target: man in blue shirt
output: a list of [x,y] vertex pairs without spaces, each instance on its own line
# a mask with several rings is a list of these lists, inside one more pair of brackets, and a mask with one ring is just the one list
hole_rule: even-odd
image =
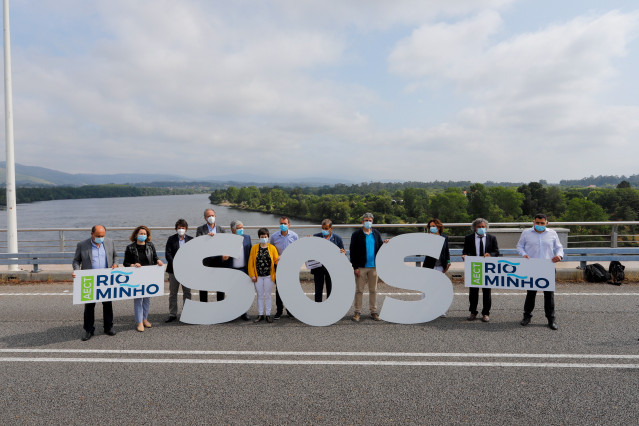
[[[104,226],[100,225],[94,225],[91,231],[91,238],[78,243],[72,264],[73,270],[80,270],[112,268],[117,268],[118,259],[113,241],[105,238],[106,230]],[[86,303],[84,306],[84,333],[81,340],[86,341],[92,337],[95,331],[94,323],[95,315],[95,303]],[[113,329],[113,310],[111,301],[103,302],[104,331],[106,335],[115,336],[116,332]],[[72,277],[75,279],[76,275],[74,271]]]
[[351,237],[350,250],[350,258],[356,278],[357,288],[356,286],[355,307],[353,321],[359,322],[362,309],[363,290],[368,285],[369,295],[369,305],[372,319],[376,321],[380,320],[376,305],[376,290],[378,278],[375,262],[375,257],[379,249],[383,243],[389,240],[382,241],[380,233],[376,230],[372,229],[373,219],[372,213],[365,213],[362,217],[362,228],[354,232]]
[[[290,225],[290,219],[286,216],[282,216],[279,221],[280,225],[280,231],[273,234],[270,239],[270,243],[276,247],[279,256],[281,256],[284,250],[293,242],[299,239],[298,235],[293,231],[289,229]],[[273,318],[277,320],[280,319],[283,313],[284,306],[276,286],[276,313]],[[288,309],[287,310],[288,316],[292,318],[294,317]]]
[[[530,258],[549,259],[554,263],[560,262],[563,258],[564,254],[562,245],[556,232],[547,228],[548,221],[544,214],[537,214],[534,219],[533,227],[522,232],[521,236],[517,245],[517,249],[520,255],[525,258]],[[556,331],[558,328],[555,318],[554,292],[548,291],[544,291],[544,306],[549,328]],[[524,308],[524,316],[521,322],[522,327],[530,323],[532,316],[532,312],[534,308],[537,291],[529,290],[526,296]]]

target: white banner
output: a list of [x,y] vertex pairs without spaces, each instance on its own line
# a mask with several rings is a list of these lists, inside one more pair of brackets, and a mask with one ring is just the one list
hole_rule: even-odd
[[164,296],[164,267],[154,265],[135,268],[136,267],[81,270],[75,270],[73,294],[73,304],[79,304],[123,300],[145,297]]
[[465,287],[510,289],[515,290],[555,291],[555,266],[550,259],[537,259],[490,257],[476,257],[466,256],[465,261]]

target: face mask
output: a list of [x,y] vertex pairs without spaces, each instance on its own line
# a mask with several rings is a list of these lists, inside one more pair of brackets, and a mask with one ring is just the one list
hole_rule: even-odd
[[282,232],[286,232],[288,229],[288,225],[284,224],[280,224],[280,229]]
[[187,230],[179,228],[181,229],[177,229],[177,234],[180,236],[184,236],[186,233],[186,231]]
[[267,244],[269,241],[270,240],[266,237],[262,238],[260,238],[259,241],[261,244]]
[[541,232],[545,231],[546,227],[547,226],[541,225],[534,225],[535,230],[539,232]]
[[433,226],[429,228],[430,232],[434,234],[437,234],[438,232],[438,228],[435,226]]
[[147,238],[147,235],[138,235],[137,238],[138,241],[141,242],[145,242]]
[[243,229],[236,229],[236,235],[243,236],[244,234],[244,233]]
[[486,233],[486,228],[477,228],[476,231],[477,234],[481,236],[485,235]]
[[323,230],[321,231],[323,236],[325,237],[329,235],[330,233],[330,231],[326,230],[321,229]]
[[97,237],[93,239],[96,244],[101,244],[103,243],[105,238],[103,237]]
[[207,222],[211,225],[213,225],[215,222],[215,216],[210,216],[208,217],[207,218]]
[[363,224],[365,229],[371,229],[372,227],[372,222],[370,221],[365,221]]

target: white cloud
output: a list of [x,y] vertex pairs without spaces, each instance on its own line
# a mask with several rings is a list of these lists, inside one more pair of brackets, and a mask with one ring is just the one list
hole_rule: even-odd
[[[637,134],[636,105],[617,105],[600,99],[620,77],[618,63],[634,52],[629,48],[637,28],[637,14],[616,12],[580,16],[530,32],[505,34],[509,23],[503,11],[518,8],[513,0],[416,1],[396,2],[362,0],[321,2],[290,0],[221,2],[156,0],[38,1],[26,0],[12,24],[35,29],[28,33],[23,31],[14,46],[14,87],[17,162],[76,172],[167,172],[198,176],[247,171],[283,177],[314,175],[417,180],[472,178],[524,180],[541,178],[538,165],[527,160],[532,146],[547,144],[559,153],[575,153],[575,146],[593,153],[602,142],[627,151]],[[453,111],[428,126],[418,112],[438,110],[429,93],[440,90],[441,108]],[[598,174],[552,159],[558,180],[565,173]],[[524,165],[508,166],[508,158],[519,158]],[[377,66],[388,58],[388,69]],[[29,12],[37,4],[38,15]]]

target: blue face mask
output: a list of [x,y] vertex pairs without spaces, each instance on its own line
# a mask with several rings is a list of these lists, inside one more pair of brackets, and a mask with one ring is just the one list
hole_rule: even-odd
[[481,236],[485,235],[486,233],[486,228],[477,228],[476,231],[477,234]]
[[138,235],[137,238],[138,241],[141,242],[145,242],[147,238],[147,235]]
[[323,236],[325,237],[329,235],[330,233],[330,231],[326,230],[321,229],[323,230],[321,231]]
[[372,222],[370,221],[365,221],[363,225],[364,225],[364,228],[369,229],[373,228],[372,227]]
[[439,230],[438,229],[436,226],[433,226],[429,228],[430,232],[434,234],[437,234]]
[[542,225],[534,225],[535,230],[539,232],[544,232],[546,228],[546,226]]
[[242,236],[244,235],[244,233],[243,229],[236,229],[236,234]]
[[104,242],[105,238],[103,237],[97,237],[93,239],[96,244],[102,244]]
[[284,224],[280,224],[280,229],[282,232],[286,232],[288,229],[288,225]]

